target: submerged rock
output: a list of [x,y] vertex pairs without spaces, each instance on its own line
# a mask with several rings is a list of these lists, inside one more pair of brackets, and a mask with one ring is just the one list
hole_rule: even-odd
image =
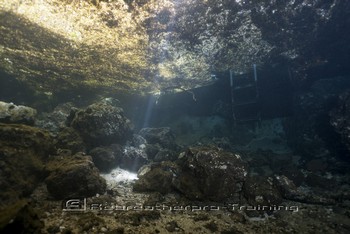
[[254,176],[256,177],[250,177],[245,181],[243,189],[244,193],[244,197],[246,198],[249,205],[259,206],[275,206],[279,205],[282,201],[282,197],[277,187],[273,178],[271,177],[260,177]]
[[139,172],[139,179],[134,186],[134,190],[139,191],[156,191],[164,194],[173,191],[178,191],[188,198],[195,200],[208,200],[221,202],[224,201],[237,201],[239,195],[242,191],[242,187],[247,175],[247,170],[245,165],[238,154],[235,154],[207,147],[188,148],[187,152],[182,153],[176,163],[172,162],[165,162],[157,163],[141,168]]
[[177,153],[173,151],[165,149],[160,149],[155,156],[154,155],[153,161],[157,162],[166,161],[175,161],[178,157]]
[[281,192],[282,196],[287,199],[294,200],[302,200],[302,199],[304,195],[299,190],[298,192],[298,188],[294,183],[294,182],[287,177],[283,175],[281,176],[275,176],[277,186]]
[[97,147],[92,149],[89,153],[92,157],[94,163],[98,169],[102,172],[108,172],[117,167],[131,171],[136,172],[142,166],[149,162],[148,157],[146,151],[146,140],[139,135],[134,134],[131,140],[127,142],[124,146],[117,144],[113,144],[109,146],[103,146]]
[[190,148],[188,151],[181,154],[178,163],[181,169],[181,173],[176,177],[173,183],[176,189],[182,192],[186,196],[191,199],[210,200],[214,201],[237,200],[239,194],[242,190],[243,184],[248,173],[245,163],[242,160],[239,154],[235,154],[230,152],[226,152],[215,148],[203,147],[199,147],[195,148]]
[[53,141],[48,132],[37,128],[24,125],[12,124],[0,124],[0,185],[1,189],[0,198],[0,205],[9,201],[15,200],[31,193],[35,187],[45,175],[44,166],[44,162],[53,151]]
[[4,215],[0,214],[0,232],[3,233],[42,233],[44,225],[43,221],[39,219],[39,213],[37,210],[33,209],[32,205],[25,200],[19,200],[19,201],[7,207],[8,208],[4,211]]
[[4,123],[23,124],[33,125],[35,121],[35,117],[37,113],[38,112],[34,109],[30,107],[19,105],[18,106],[12,103],[8,103],[0,101],[0,122]]
[[18,124],[4,124],[0,123],[0,143],[2,152],[8,150],[13,149],[13,153],[15,153],[24,158],[23,154],[26,151],[33,152],[39,158],[46,158],[52,150],[53,146],[53,140],[49,133],[45,130],[34,127]]
[[58,134],[60,130],[68,126],[67,120],[70,115],[72,111],[76,109],[73,103],[68,102],[68,103],[61,104],[55,107],[53,111],[50,113],[43,113],[40,117],[40,118],[36,123],[36,125],[49,131],[54,135]]
[[180,150],[180,146],[176,143],[174,134],[169,127],[164,127],[160,128],[145,128],[141,129],[139,133],[146,141],[145,146],[146,146],[145,150],[149,159],[155,162],[168,161],[173,161],[177,159]]
[[133,134],[132,138],[129,143],[129,145],[136,147],[142,147],[147,144],[147,142],[145,138],[138,134]]
[[285,176],[275,176],[275,182],[283,198],[287,199],[288,200],[295,201],[312,204],[319,204],[328,205],[335,204],[336,202],[334,198],[330,198],[321,194],[312,193],[314,192],[310,189],[306,189],[302,187],[297,187],[290,179]]
[[55,144],[56,148],[70,150],[72,154],[74,154],[78,152],[85,152],[86,150],[86,146],[79,134],[76,130],[70,127],[64,127],[64,128],[60,130],[55,139]]
[[96,195],[97,193],[101,194],[105,192],[106,188],[106,181],[101,177],[100,177],[98,169],[94,165],[90,156],[85,156],[77,154],[70,157],[62,157],[58,156],[51,160],[48,164],[48,169],[50,173],[46,180],[47,188],[49,192],[54,198],[59,199],[67,198],[72,197],[87,197]]
[[172,183],[176,175],[180,174],[178,165],[172,162],[160,162],[162,163],[157,163],[145,166],[140,169],[138,174],[139,178],[135,183],[133,187],[134,191],[139,192],[158,192],[162,194],[166,194],[172,192],[174,188]]
[[321,176],[317,174],[313,173],[309,173],[306,177],[305,180],[305,184],[306,184],[314,189],[317,188],[321,188],[325,191],[329,190],[330,191],[334,190],[337,186],[339,186],[337,182],[334,178],[328,178],[325,176]]
[[93,146],[108,145],[114,143],[124,143],[130,136],[132,131],[130,122],[124,115],[123,109],[119,107],[114,106],[106,102],[100,102],[91,105],[84,109],[76,112],[74,118],[71,123],[71,126],[78,131],[84,140],[89,146]]
[[112,145],[107,147],[97,147],[91,150],[89,153],[92,157],[92,159],[96,167],[102,172],[108,172],[114,168],[118,167],[118,157],[123,154],[123,151],[122,146],[115,144]]
[[117,160],[118,160],[118,166],[121,168],[133,171],[138,171],[140,167],[148,163],[148,158],[144,147],[125,146],[123,149],[123,152]]
[[36,233],[37,229],[41,227],[39,220],[27,212],[26,203],[28,202],[24,199],[29,196],[34,190],[37,185],[45,178],[46,174],[44,162],[53,151],[53,141],[48,132],[34,127],[16,124],[0,124],[0,213],[0,233]]
[[173,133],[170,128],[166,127],[161,127],[163,128],[144,128],[140,130],[139,134],[144,138],[145,138],[148,144],[159,144],[162,148],[166,148],[174,150],[178,147],[176,143],[175,142],[175,137]]

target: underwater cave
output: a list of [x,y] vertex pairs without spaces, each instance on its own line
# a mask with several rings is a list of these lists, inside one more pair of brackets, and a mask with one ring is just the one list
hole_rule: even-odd
[[104,233],[108,234],[141,233],[316,233],[349,233],[350,175],[350,56],[350,2],[333,0],[245,1],[241,0],[62,0],[0,0],[0,233]]

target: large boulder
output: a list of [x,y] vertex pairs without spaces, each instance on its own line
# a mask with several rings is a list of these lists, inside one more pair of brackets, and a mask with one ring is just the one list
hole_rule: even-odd
[[147,150],[147,145],[148,147],[147,141],[142,136],[137,134],[133,134],[133,136],[130,141],[128,141],[126,145],[123,147],[123,151],[121,155],[120,153],[117,158],[118,164],[119,167],[128,170],[136,172],[140,169],[140,167],[148,163],[149,162],[149,158]]
[[78,154],[73,156],[59,157],[60,156],[55,157],[48,163],[47,168],[50,173],[46,180],[47,188],[49,192],[54,198],[58,199],[62,199],[72,197],[88,197],[104,193],[106,189],[106,181],[101,177],[100,177],[98,169],[94,165],[90,156],[86,156]]
[[15,124],[0,124],[0,207],[0,232],[3,225],[8,223],[2,223],[5,217],[7,221],[14,219],[17,211],[22,207],[20,201],[22,201],[31,194],[38,184],[45,178],[46,174],[44,162],[46,161],[49,155],[53,153],[53,140],[47,131],[30,126]]
[[188,198],[194,200],[208,200],[221,202],[224,201],[238,201],[245,180],[247,175],[247,167],[238,154],[222,151],[218,149],[209,147],[189,148],[186,152],[181,153],[176,163],[170,162],[165,162],[157,163],[141,168],[139,172],[139,180],[134,184],[134,189],[138,191],[156,191],[162,193],[167,193],[173,191],[178,191]]
[[118,161],[118,166],[121,168],[132,171],[137,172],[140,168],[142,166],[149,162],[148,161],[147,155],[144,147],[140,147],[128,146],[128,145],[123,148],[123,154],[117,159]]
[[0,122],[4,123],[23,124],[33,125],[35,121],[35,117],[37,113],[38,112],[34,109],[30,107],[19,105],[18,106],[12,103],[8,103],[0,101]]
[[270,207],[279,205],[282,201],[282,197],[273,177],[268,177],[258,176],[248,177],[244,184],[243,190],[245,199],[247,200],[247,204],[255,206],[261,206],[261,207],[265,206]]
[[0,124],[0,188],[1,186],[0,200],[3,201],[14,199],[18,197],[26,196],[32,192],[36,185],[44,176],[44,162],[53,151],[53,142],[48,132],[37,128],[24,125],[10,124]]
[[218,201],[223,201],[228,200],[237,201],[242,191],[243,184],[248,173],[246,166],[239,154],[223,151],[217,148],[205,147],[199,147],[195,148],[191,148],[180,155],[178,163],[182,171],[173,183],[176,189],[180,191],[190,199],[194,199]]
[[79,134],[76,130],[70,127],[63,127],[58,133],[55,138],[55,145],[57,149],[65,150],[69,150],[72,154],[74,154],[78,152],[85,152],[86,150],[86,146],[83,140]]
[[146,141],[145,146],[146,146],[145,150],[149,159],[155,162],[168,161],[172,161],[176,160],[180,151],[180,146],[176,143],[174,134],[169,127],[163,127],[159,128],[145,128],[141,129],[139,133]]
[[110,145],[112,146],[98,147],[97,147],[93,149],[88,153],[92,156],[92,159],[96,167],[102,172],[108,172],[117,167],[118,165],[118,157],[123,154],[123,151],[122,146],[115,144]]
[[43,113],[38,117],[40,118],[36,121],[36,125],[49,131],[53,134],[57,135],[59,131],[67,126],[68,118],[72,112],[73,112],[78,108],[75,108],[73,103],[68,102],[68,103],[59,104],[59,105],[55,107],[53,111],[49,113]]
[[159,128],[144,128],[140,130],[139,134],[146,140],[148,144],[158,144],[163,148],[176,149],[177,147],[175,140],[175,137],[173,133],[169,127],[163,127]]
[[287,177],[283,175],[281,176],[275,176],[274,181],[279,190],[281,195],[284,199],[305,203],[313,204],[332,205],[336,204],[336,199],[328,194],[321,194],[314,190],[306,190],[306,189],[302,187],[298,187]]
[[176,175],[180,174],[179,173],[179,167],[176,163],[168,161],[163,161],[165,162],[156,163],[144,166],[139,170],[138,174],[139,180],[135,181],[133,188],[134,191],[139,192],[158,192],[162,194],[166,194],[175,191],[172,183]]
[[0,219],[0,233],[6,234],[17,233],[30,233],[37,234],[42,233],[44,226],[44,222],[39,218],[40,214],[35,208],[34,210],[34,205],[27,201],[23,199],[16,202],[8,206],[5,211],[1,214]]
[[82,110],[76,111],[74,118],[71,123],[71,126],[78,131],[86,143],[91,147],[96,146],[105,145],[109,145],[113,143],[124,143],[130,136],[132,131],[130,122],[124,115],[123,109],[119,107],[113,105],[107,102],[101,101],[101,102],[93,104]]
[[117,144],[113,144],[109,146],[102,146],[93,148],[89,153],[92,157],[94,163],[99,170],[103,172],[108,172],[114,168],[119,167],[131,171],[137,172],[141,166],[145,165],[149,162],[148,157],[146,151],[146,140],[139,135],[134,135],[132,139],[123,146]]

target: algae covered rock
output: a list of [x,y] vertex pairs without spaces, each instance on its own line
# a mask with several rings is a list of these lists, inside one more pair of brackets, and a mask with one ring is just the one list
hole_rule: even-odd
[[72,154],[74,154],[78,152],[85,152],[86,148],[86,146],[83,140],[79,134],[76,130],[70,127],[65,127],[59,131],[55,139],[55,144],[56,148],[70,150]]
[[142,166],[149,162],[148,161],[148,160],[145,148],[142,147],[126,146],[123,149],[123,153],[118,159],[117,158],[119,167],[124,169],[133,171],[137,172],[140,168]]
[[147,147],[148,145],[146,140],[142,136],[137,134],[133,134],[133,136],[131,140],[123,147],[123,154],[118,157],[118,164],[121,168],[137,172],[142,166],[150,162],[149,152],[147,151]]
[[5,123],[24,124],[33,125],[35,121],[35,117],[37,113],[38,112],[34,109],[30,107],[19,105],[18,106],[12,103],[8,103],[0,101],[0,122]]
[[53,151],[53,142],[48,132],[37,128],[24,125],[14,124],[0,124],[0,185],[1,189],[0,198],[0,205],[9,201],[15,200],[31,193],[37,184],[45,175],[44,162]]
[[48,169],[50,173],[46,180],[47,188],[50,194],[55,198],[60,199],[72,197],[87,197],[96,195],[98,193],[100,194],[105,192],[106,188],[106,181],[101,177],[100,177],[98,169],[94,165],[90,156],[85,156],[77,154],[73,156],[63,157],[58,156],[48,163]]
[[173,133],[170,128],[166,127],[163,127],[159,128],[144,128],[140,130],[139,134],[144,138],[145,138],[148,144],[158,144],[163,147],[173,149],[177,147],[175,141],[175,137]]
[[20,200],[10,205],[4,210],[0,211],[0,233],[30,233],[37,234],[41,233],[44,226],[44,222],[39,219],[39,215],[38,211],[33,208],[32,205],[25,200]]
[[112,144],[111,146],[105,147],[97,147],[91,150],[89,153],[92,157],[92,159],[96,167],[102,172],[108,172],[114,168],[118,167],[118,162],[117,158],[121,155],[122,155],[123,151],[121,146],[116,144]]
[[[37,185],[45,178],[46,174],[44,163],[53,151],[53,141],[48,132],[44,130],[29,126],[17,124],[0,124],[0,211],[0,233],[23,233],[18,231],[23,227],[24,223],[32,222],[30,216],[25,215],[26,210],[25,205],[28,203],[23,199],[29,196],[34,190]],[[26,233],[31,233],[37,227],[32,227],[28,224]],[[6,226],[12,220],[14,225]]]
[[243,190],[244,194],[244,196],[247,200],[248,204],[258,206],[258,205],[263,206],[274,206],[279,205],[282,201],[282,197],[279,191],[275,181],[274,178],[270,177],[262,177],[254,176],[256,177],[251,177],[247,178],[244,184]]
[[49,113],[43,113],[36,122],[36,125],[49,131],[53,134],[57,135],[59,131],[67,126],[68,118],[73,111],[77,109],[78,108],[75,108],[73,103],[68,102],[68,103],[59,104],[59,105],[55,107],[53,111]]
[[133,187],[134,191],[139,192],[159,192],[162,194],[166,194],[174,191],[174,186],[173,188],[172,182],[175,176],[179,173],[179,169],[178,165],[172,162],[164,161],[164,162],[147,165],[141,168],[140,169],[138,174],[139,178],[135,183]]
[[145,149],[147,153],[148,158],[156,162],[167,161],[175,161],[177,158],[180,151],[180,146],[176,143],[174,134],[169,127],[163,127],[159,128],[144,128],[140,130],[139,134],[145,139],[147,143],[145,144],[146,148]]
[[108,172],[117,167],[131,171],[137,172],[139,168],[149,162],[145,150],[141,147],[137,147],[129,145],[123,146],[117,144],[113,144],[109,146],[104,146],[93,148],[89,153],[92,157],[94,163],[98,169],[102,172]]
[[164,194],[174,191],[178,191],[188,198],[194,200],[229,201],[237,201],[239,196],[242,191],[243,184],[247,175],[247,169],[244,163],[237,154],[235,154],[208,147],[198,147],[196,148],[191,148],[181,154],[179,158],[176,162],[165,161],[160,163],[156,163],[143,167],[139,171],[139,179],[134,186],[135,191],[145,192],[156,191]]
[[242,192],[243,183],[246,179],[248,171],[246,166],[239,154],[223,151],[216,148],[206,147],[198,147],[194,148],[191,148],[180,155],[178,163],[181,169],[181,173],[177,176],[173,182],[174,187],[181,192],[187,197],[191,199],[207,200],[218,201],[233,200],[237,201],[240,193]]
[[[50,151],[52,153],[53,144],[53,140],[49,133],[45,130],[34,127],[18,124],[4,124],[0,123],[0,142],[2,153],[10,148],[14,150],[13,152],[23,157],[23,151],[29,151],[35,153],[39,158],[43,158],[48,156]],[[22,151],[22,154],[18,153]]]
[[122,143],[126,141],[131,135],[132,130],[130,121],[125,117],[124,113],[122,108],[112,105],[106,102],[100,102],[91,105],[84,109],[76,112],[74,118],[71,123],[71,126],[78,131],[81,136],[88,145],[92,146],[108,145],[114,143]]

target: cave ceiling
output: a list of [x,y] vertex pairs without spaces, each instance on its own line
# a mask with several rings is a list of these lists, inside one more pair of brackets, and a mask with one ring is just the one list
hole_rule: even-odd
[[[343,56],[349,56],[348,36],[341,32],[349,25],[349,5],[348,1],[294,0],[283,1],[271,0],[254,1],[232,0],[60,0],[0,0],[0,71],[39,92],[52,94],[62,91],[82,89],[109,92],[123,91],[142,94],[191,89],[211,84],[213,81],[210,75],[212,71],[226,71],[231,69],[239,73],[247,72],[254,63],[261,67],[267,64],[289,63],[297,79],[305,79],[305,71],[311,67],[322,65],[336,59],[332,54]],[[319,50],[322,43],[326,43],[329,47]],[[337,38],[337,43],[333,43],[332,37]]]

